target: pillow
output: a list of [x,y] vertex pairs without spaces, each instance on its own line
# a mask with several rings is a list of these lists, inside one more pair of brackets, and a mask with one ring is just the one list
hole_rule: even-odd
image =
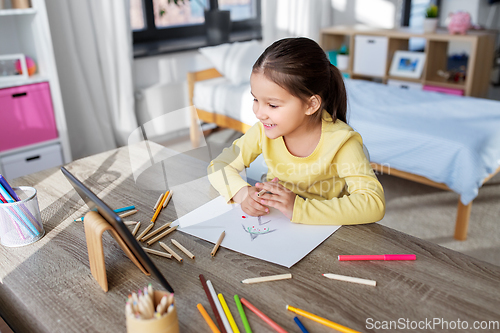
[[222,44],[217,46],[200,48],[199,51],[212,62],[214,66],[219,72],[233,83],[238,85],[244,83],[249,82],[252,68],[253,65],[263,51],[263,49],[259,42],[254,40],[246,42],[239,42]]

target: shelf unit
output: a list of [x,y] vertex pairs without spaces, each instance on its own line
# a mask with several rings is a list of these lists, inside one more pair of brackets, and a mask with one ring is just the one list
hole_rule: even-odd
[[[23,54],[32,58],[38,67],[35,74],[26,79],[16,79],[0,82],[0,89],[6,89],[44,83],[48,83],[50,99],[48,103],[53,110],[55,126],[57,133],[55,138],[40,141],[17,147],[0,150],[0,172],[6,173],[5,161],[11,160],[17,156],[28,156],[32,151],[35,157],[38,151],[45,151],[52,148],[60,150],[60,156],[59,163],[68,163],[72,160],[63,105],[49,25],[45,4],[45,0],[31,0],[31,8],[23,9],[0,9],[0,55]],[[46,167],[56,163],[52,156],[48,156],[44,163],[40,164],[37,169],[36,163],[33,163],[33,171],[38,171],[42,165]],[[0,105],[0,118],[16,111],[5,105]],[[16,138],[12,136],[12,146],[16,146],[15,142]],[[28,165],[27,172],[32,171]],[[15,177],[22,176],[16,172]],[[37,105],[37,101],[31,104]],[[29,111],[33,114],[33,110]]]
[[[336,26],[323,29],[321,33],[321,46],[325,51],[339,48],[343,45],[349,45],[349,62],[348,67],[344,72],[353,78],[364,79],[378,79],[385,83],[389,80],[400,80],[451,89],[463,90],[465,96],[486,97],[488,90],[493,61],[495,40],[496,34],[491,31],[468,31],[466,35],[451,35],[445,30],[439,30],[435,33],[424,33],[406,28],[396,29],[384,29],[374,28],[358,25],[353,26]],[[361,74],[354,71],[354,57],[356,50],[355,36],[371,36],[386,37],[388,40],[386,54],[385,74],[381,76],[374,76]],[[399,50],[407,51],[410,38],[425,38],[425,46],[426,60],[421,79],[415,79],[403,77],[390,76],[389,71],[394,53]],[[457,83],[445,80],[437,75],[438,70],[447,70],[448,48],[450,42],[465,42],[470,44],[470,48],[465,81]],[[366,54],[368,62],[371,54]]]

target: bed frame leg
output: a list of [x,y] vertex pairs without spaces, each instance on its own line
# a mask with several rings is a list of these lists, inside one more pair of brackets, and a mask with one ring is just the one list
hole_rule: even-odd
[[472,205],[472,201],[467,205],[463,205],[459,197],[458,204],[457,215],[456,222],[454,238],[461,241],[466,240],[467,236],[469,220]]
[[190,135],[190,140],[193,148],[197,148],[199,147],[200,137],[200,133],[198,129],[198,119],[196,109],[193,105],[190,110],[191,114]]

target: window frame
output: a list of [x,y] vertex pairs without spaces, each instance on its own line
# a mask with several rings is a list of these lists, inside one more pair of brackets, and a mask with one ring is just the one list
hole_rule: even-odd
[[[403,5],[401,19],[401,26],[409,26],[411,14],[411,4],[412,0],[404,0]],[[437,6],[439,8],[438,13],[438,19],[440,18],[441,10],[440,12],[441,6],[441,0],[435,0],[434,2]]]
[[[205,28],[204,24],[196,24],[194,25],[159,29],[155,26],[154,19],[153,0],[143,0],[144,8],[144,14],[146,29],[138,31],[133,31],[133,45],[141,44],[177,40],[189,39],[195,37],[205,37]],[[240,32],[249,32],[256,33],[261,36],[262,32],[261,23],[261,0],[256,0],[256,18],[239,21],[231,21],[231,28],[230,35]]]

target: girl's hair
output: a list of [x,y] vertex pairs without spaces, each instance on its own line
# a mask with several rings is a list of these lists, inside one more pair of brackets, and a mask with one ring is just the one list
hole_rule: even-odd
[[300,99],[307,103],[312,95],[320,95],[322,102],[319,112],[315,112],[315,117],[321,118],[321,110],[324,109],[331,115],[334,122],[339,119],[346,123],[347,101],[346,91],[342,76],[339,70],[331,64],[322,48],[314,41],[307,38],[300,37],[296,38],[287,38],[276,41],[265,50],[255,63],[252,71],[256,73],[262,73],[269,79]]

